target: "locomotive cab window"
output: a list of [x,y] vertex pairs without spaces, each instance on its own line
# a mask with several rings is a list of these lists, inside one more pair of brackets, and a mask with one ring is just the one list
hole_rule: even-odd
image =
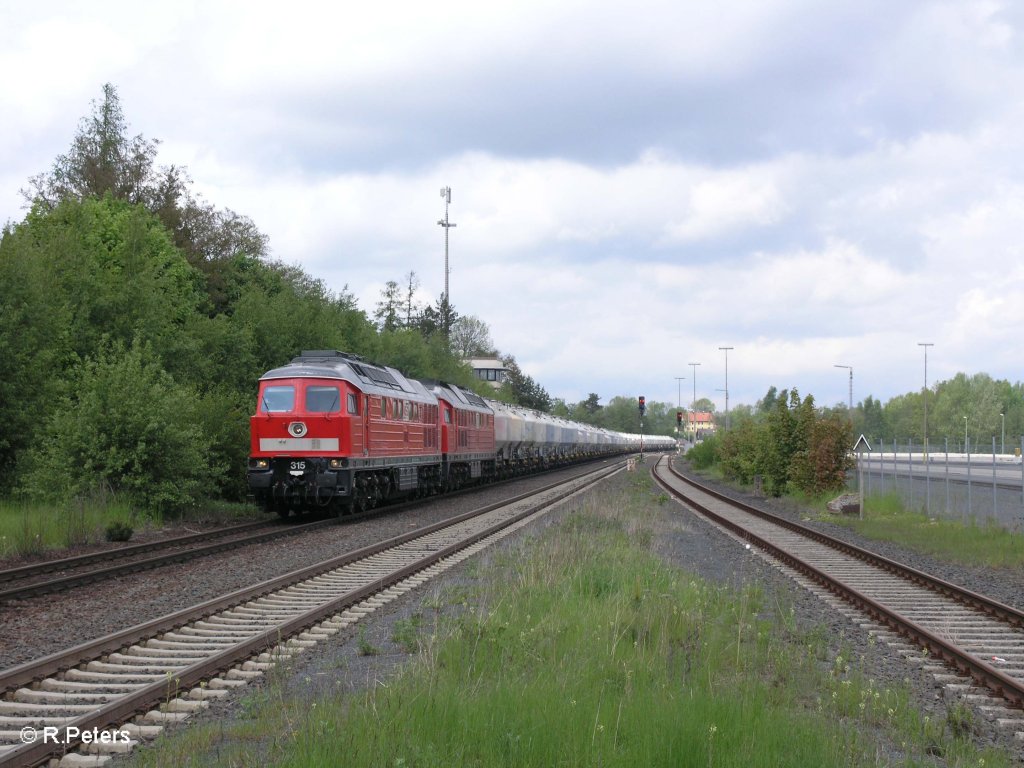
[[347,410],[349,414],[358,415],[358,401],[357,396],[353,393],[349,393],[347,397]]
[[341,411],[340,398],[340,392],[338,388],[333,386],[308,386],[306,389],[306,413],[337,413]]
[[260,404],[260,411],[264,413],[276,413],[293,411],[295,406],[295,387],[288,385],[278,385],[276,386],[269,386],[264,389]]

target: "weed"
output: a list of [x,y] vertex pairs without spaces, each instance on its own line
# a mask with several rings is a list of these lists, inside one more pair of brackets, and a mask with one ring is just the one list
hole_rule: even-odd
[[407,653],[415,653],[421,648],[420,632],[422,624],[422,615],[418,613],[407,619],[396,620],[392,629],[392,640]]
[[114,521],[107,526],[105,535],[108,542],[126,542],[130,540],[133,534],[133,529],[129,524],[122,521]]
[[357,638],[357,647],[359,656],[378,656],[381,650],[371,643],[367,635],[365,626],[361,626]]
[[954,736],[963,738],[971,736],[976,731],[975,717],[971,708],[964,703],[959,701],[950,706],[947,704],[946,723]]

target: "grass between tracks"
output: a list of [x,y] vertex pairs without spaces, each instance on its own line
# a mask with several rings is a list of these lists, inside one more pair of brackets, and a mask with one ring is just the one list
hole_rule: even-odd
[[75,500],[63,505],[50,505],[4,501],[0,501],[0,558],[39,555],[50,550],[60,550],[104,541],[107,528],[114,523],[126,524],[136,531],[177,523],[201,522],[236,523],[255,515],[251,505],[221,503],[173,516],[150,512],[140,512],[124,500],[113,495],[97,499]]
[[353,695],[296,696],[281,678],[249,696],[238,718],[188,728],[137,754],[132,764],[150,766],[206,765],[353,766],[820,766],[902,765],[995,766],[1011,764],[1000,752],[975,749],[966,737],[972,728],[968,710],[954,709],[932,719],[911,708],[906,691],[878,686],[823,628],[799,628],[791,610],[752,585],[740,590],[710,584],[667,564],[654,553],[664,534],[688,535],[679,517],[672,518],[646,476],[632,476],[621,491],[590,496],[562,521],[528,544],[516,545],[480,566],[474,580],[443,592],[420,614],[393,627],[395,644],[417,652],[394,678]]

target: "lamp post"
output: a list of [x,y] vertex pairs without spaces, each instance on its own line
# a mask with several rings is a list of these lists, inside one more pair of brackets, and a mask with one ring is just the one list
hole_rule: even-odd
[[1000,413],[1001,421],[1001,446],[1000,453],[1005,455],[1005,413]]
[[449,229],[458,226],[454,223],[449,221],[449,214],[448,210],[451,200],[451,188],[446,186],[440,190],[440,196],[445,199],[445,215],[443,220],[438,220],[437,224],[444,228],[445,238],[444,294],[444,300],[446,316],[443,320],[445,327],[445,333],[447,337],[449,331],[448,324],[448,317],[450,313],[449,280]]
[[692,408],[693,414],[693,442],[696,443],[696,367],[702,364],[699,362],[692,362],[688,363],[692,368],[693,394]]
[[728,376],[728,351],[735,349],[731,346],[723,346],[718,349],[725,352],[725,402],[726,420],[725,427],[727,432],[729,429],[729,399]]
[[852,423],[853,375],[853,367],[849,365],[834,364],[834,367],[845,369],[849,371],[848,415]]
[[968,445],[968,417],[964,416],[963,418],[965,422],[965,440],[964,447],[965,451],[969,456]]
[[927,416],[928,394],[927,359],[928,348],[935,345],[932,343],[923,343],[919,342],[918,345],[924,348],[924,456],[926,463],[928,459],[928,420]]

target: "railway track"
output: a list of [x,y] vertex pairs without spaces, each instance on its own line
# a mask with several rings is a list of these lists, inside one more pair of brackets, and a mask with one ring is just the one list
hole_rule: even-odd
[[[164,724],[181,720],[283,659],[346,628],[359,618],[510,533],[566,497],[591,486],[622,467],[621,461],[601,468],[317,564],[42,659],[0,672],[0,767],[31,766],[66,753],[63,765],[100,764],[113,753],[129,750],[138,739],[151,736]],[[68,752],[81,747],[93,755]]]
[[[7,570],[0,570],[0,604],[78,587],[132,573],[190,560],[245,546],[256,544],[341,523],[347,524],[401,511],[423,501],[414,499],[391,504],[342,518],[311,518],[307,523],[294,519],[287,521],[258,521],[197,534],[193,534],[72,557],[45,561]],[[472,486],[446,494],[447,499],[478,491],[480,487]],[[494,487],[512,481],[504,480],[487,486]],[[160,554],[149,554],[159,550],[171,550]]]
[[[72,557],[35,563],[17,568],[0,571],[0,603],[68,589],[135,572],[186,561],[235,548],[316,529],[337,522],[333,520],[315,520],[308,523],[293,524],[264,521],[244,524],[198,534],[194,534]],[[171,550],[160,554],[150,554],[160,550]]]
[[1024,735],[1024,612],[853,545],[730,498],[698,484],[678,473],[665,458],[652,469],[656,482],[685,504],[791,569],[802,583],[823,596],[838,598],[875,624],[873,631],[906,655],[924,651],[921,661],[943,683],[965,694],[978,685],[992,695],[976,694],[975,700],[1004,727],[1016,729],[1018,739]]

